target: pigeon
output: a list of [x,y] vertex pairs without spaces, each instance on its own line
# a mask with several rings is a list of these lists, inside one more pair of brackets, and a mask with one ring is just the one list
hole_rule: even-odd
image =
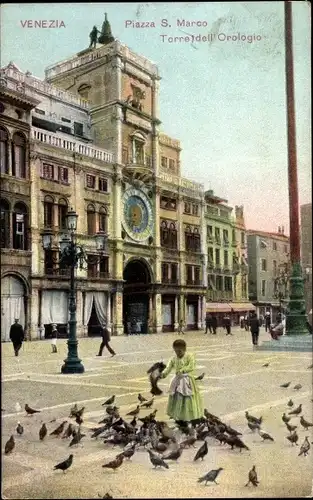
[[246,488],[251,482],[256,488],[258,486],[259,482],[257,476],[256,467],[255,464],[249,472],[248,477],[248,481],[246,485],[245,484]]
[[160,457],[154,453],[153,452],[153,451],[149,449],[146,451],[148,451],[151,463],[153,464],[155,468],[159,467],[163,467],[167,469],[169,469],[169,467],[167,463]]
[[96,438],[96,440],[98,436],[107,430],[107,426],[105,426],[107,425],[103,426],[97,429],[94,429],[93,434],[92,433],[91,438]]
[[75,432],[75,434],[69,445],[69,447],[71,447],[75,445],[78,445],[83,437],[85,437],[85,436],[83,433],[82,435],[79,428],[76,434]]
[[106,499],[113,499],[114,497],[108,492],[102,497],[99,498]]
[[305,420],[303,416],[301,416],[300,419],[300,423],[305,430],[308,430],[309,427],[313,427],[313,423],[311,423]]
[[266,440],[274,442],[274,440],[268,433],[264,432],[259,429],[259,431],[258,431],[260,436],[263,440],[264,441]]
[[290,435],[286,437],[292,444],[292,445],[295,444],[297,445],[297,442],[299,438],[296,432],[296,431]]
[[[123,456],[129,460],[130,460],[130,458],[134,455],[135,451],[135,444],[130,448],[128,449],[123,451],[120,455],[124,455]],[[119,456],[119,455],[117,456],[118,458]]]
[[263,420],[262,416],[259,418],[253,416],[248,413],[248,411],[246,411],[245,414],[247,420],[251,422],[256,423],[260,425],[262,424],[262,420]]
[[302,411],[302,404],[300,404],[297,408],[288,413],[290,415],[299,415]]
[[234,436],[238,436],[243,434],[239,432],[232,428],[228,426],[225,426],[225,430],[229,435]]
[[290,406],[290,408],[293,407],[294,403],[291,399],[290,399],[287,404],[289,408]]
[[173,460],[177,461],[181,456],[183,451],[183,449],[181,446],[176,450],[172,450],[174,451],[169,452],[169,454],[165,456],[163,454],[163,460]]
[[155,396],[160,395],[164,392],[157,386],[157,383],[159,379],[161,374],[167,366],[162,362],[157,362],[151,366],[147,372],[149,376],[151,387],[150,393]]
[[45,437],[46,437],[47,433],[47,428],[45,423],[43,423],[39,431],[39,438],[42,442]]
[[55,430],[50,433],[50,437],[52,435],[54,435],[58,437],[64,432],[64,428],[67,422],[68,421],[63,421]]
[[301,446],[300,451],[298,455],[298,456],[302,456],[301,455],[307,456],[307,455],[309,451],[311,446],[310,445],[309,440],[308,442],[308,437],[305,437],[305,439],[302,445]]
[[130,424],[132,427],[136,427],[137,423],[136,417],[134,417],[130,423]]
[[291,419],[291,417],[289,417],[285,414],[287,413],[283,413],[282,419],[285,424],[287,424]]
[[205,375],[205,373],[202,373],[201,375],[195,378],[195,380],[199,381],[203,380],[203,379]]
[[75,420],[75,422],[79,425],[80,425],[84,422],[83,421],[82,417],[78,414],[77,413]]
[[294,387],[295,390],[300,390],[302,387],[302,385],[300,384],[296,384]]
[[289,383],[285,383],[281,385],[279,386],[283,388],[288,388],[290,386],[291,382],[287,382]]
[[196,444],[197,439],[196,434],[195,436],[191,436],[186,439],[180,443],[180,447],[184,448],[189,447],[194,447],[195,442]]
[[78,410],[78,407],[76,403],[70,410],[70,413],[69,418],[75,417]]
[[264,367],[269,367],[269,363],[264,363],[266,364],[262,365]]
[[287,428],[290,433],[294,432],[297,428],[297,427],[295,424],[294,426],[289,424],[287,421],[286,426]]
[[103,406],[110,405],[114,403],[115,399],[115,395],[114,395],[111,397],[106,401],[101,405]]
[[145,399],[139,392],[138,397],[138,399],[140,403],[143,403],[147,401],[146,397]]
[[13,450],[15,446],[15,443],[13,435],[12,434],[10,438],[5,445],[5,453],[6,455],[10,454]]
[[200,483],[205,482],[205,484],[206,486],[208,482],[215,482],[213,483],[218,484],[216,481],[217,478],[219,474],[222,470],[224,470],[223,468],[219,468],[219,469],[209,471],[208,473],[198,479],[199,484]]
[[40,411],[41,410],[36,410],[31,408],[28,404],[25,404],[25,410],[28,415],[32,415],[36,413],[39,413]]
[[21,405],[17,402],[15,406],[15,409],[17,413],[21,412],[22,410],[22,409]]
[[248,421],[248,426],[252,432],[255,432],[255,430],[260,429],[260,424],[255,423],[251,422]]
[[80,408],[82,409],[76,411],[75,415],[76,417],[78,416],[82,417],[83,413],[84,413],[85,407]]
[[102,465],[103,468],[109,468],[114,470],[114,471],[122,465],[124,459],[124,455],[123,454],[119,454],[114,460],[109,462],[109,463]]
[[16,430],[17,434],[22,435],[24,431],[24,429],[22,425],[21,425],[19,421],[17,424]]
[[62,439],[70,438],[72,435],[74,428],[73,424],[69,423],[69,424],[62,437]]
[[127,413],[126,416],[137,416],[139,414],[140,410],[140,406],[138,405],[135,410],[133,410]]
[[151,408],[154,402],[154,398],[153,398],[149,401],[145,402],[142,404],[141,405],[142,408]]
[[242,451],[242,449],[246,449],[246,450],[250,451],[248,447],[245,445],[241,439],[235,436],[231,436],[226,438],[226,443],[230,445],[233,450],[233,448],[234,446],[240,449],[240,454]]
[[63,471],[63,473],[72,465],[73,461],[73,454],[70,454],[68,458],[64,461],[56,465],[53,470],[57,470],[58,469]]
[[196,461],[201,458],[203,462],[203,460],[205,455],[207,455],[208,451],[208,448],[207,441],[204,441],[203,445],[199,448],[194,458],[194,461]]

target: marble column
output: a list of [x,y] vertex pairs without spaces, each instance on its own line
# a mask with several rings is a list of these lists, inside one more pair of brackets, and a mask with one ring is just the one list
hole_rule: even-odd
[[12,166],[13,168],[12,161],[13,161],[12,154],[12,145],[13,143],[10,139],[8,142],[8,175],[12,176]]
[[113,179],[114,183],[114,187],[113,189],[114,193],[113,202],[114,200],[113,211],[114,223],[113,232],[114,238],[118,240],[121,239],[122,219],[121,221],[122,211],[122,189],[121,185],[122,179],[121,168],[117,166],[115,168],[115,173]]
[[197,328],[200,329],[198,330],[203,329],[203,313],[202,300],[202,296],[198,296],[197,309]]
[[156,294],[155,297],[155,304],[154,304],[156,319],[156,333],[161,333],[162,331],[163,324],[162,305],[162,299],[161,294]]
[[76,294],[76,309],[77,333],[77,337],[82,337],[86,334],[83,323],[83,300],[82,291],[77,289]]
[[39,306],[40,308],[39,299],[39,292],[37,288],[32,288],[32,292],[30,296],[28,298],[28,302],[30,303],[28,307],[28,315],[30,312],[30,314],[27,321],[30,326],[30,330],[28,333],[30,337],[30,341],[31,340],[39,339],[39,333],[38,329],[39,321]]
[[122,292],[116,292],[113,297],[113,308],[114,314],[113,318],[114,330],[114,335],[123,335],[124,331],[123,318],[123,296]]
[[206,296],[203,296],[202,299],[202,328],[205,329],[206,312]]
[[155,245],[156,247],[160,247],[160,189],[157,185],[155,188],[155,224],[154,233]]
[[175,297],[174,310],[174,331],[176,331],[178,330],[179,318],[179,302],[177,294]]
[[185,298],[184,294],[180,294],[179,299],[179,321],[183,320],[185,324]]
[[109,291],[107,294],[107,325],[111,332],[112,330],[113,332],[112,328],[112,324],[111,309],[111,295]]

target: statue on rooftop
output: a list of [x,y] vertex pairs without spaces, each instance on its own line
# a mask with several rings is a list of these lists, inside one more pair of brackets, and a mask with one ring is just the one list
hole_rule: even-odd
[[102,26],[101,33],[99,37],[98,42],[105,45],[110,43],[114,41],[114,37],[112,36],[111,27],[109,22],[107,18],[107,13],[105,13],[105,19]]
[[93,45],[93,48],[95,48],[97,43],[98,33],[100,33],[96,26],[95,25],[89,35],[90,39],[90,43],[89,47],[90,49]]

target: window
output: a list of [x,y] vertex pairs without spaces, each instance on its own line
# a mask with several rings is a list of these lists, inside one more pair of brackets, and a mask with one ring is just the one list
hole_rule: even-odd
[[266,294],[266,280],[262,280],[261,283],[261,295],[264,297]]
[[241,294],[242,298],[247,298],[247,276],[245,275],[242,276],[241,287]]
[[93,175],[87,174],[86,177],[86,184],[87,188],[95,189],[95,187],[96,177]]
[[88,205],[87,210],[87,229],[88,235],[94,235],[96,232],[96,216],[95,209],[93,205]]
[[54,200],[50,196],[46,196],[44,200],[44,227],[47,228],[52,228],[54,224]]
[[273,250],[276,251],[277,251],[277,242],[273,241]]
[[215,283],[215,275],[211,274],[211,276],[209,273],[208,278],[208,289],[211,290],[216,290]]
[[162,220],[160,229],[161,239],[161,245],[168,248],[177,249],[177,230],[175,224],[176,223],[168,223],[168,221],[167,221]]
[[223,291],[223,277],[221,275],[217,275],[216,278],[216,290],[221,291]]
[[220,261],[220,249],[215,249],[215,264],[217,267],[220,266],[221,262]]
[[220,230],[219,228],[215,228],[215,240],[217,244],[220,244],[221,243]]
[[74,123],[74,135],[77,136],[83,136],[83,124],[75,122]]
[[54,165],[43,163],[42,166],[42,175],[44,179],[53,180],[54,178]]
[[169,269],[168,264],[163,262],[161,265],[161,269],[162,281],[164,283],[168,283]]
[[225,276],[224,279],[224,287],[225,291],[232,291],[232,278],[228,276]]
[[261,259],[261,271],[267,271],[267,263],[266,259]]
[[28,249],[27,232],[27,209],[23,203],[17,203],[14,208],[13,217],[13,249],[26,250]]
[[41,115],[45,115],[45,111],[37,108],[35,110],[36,113]]
[[1,228],[0,226],[1,234],[1,248],[10,248],[10,207],[9,203],[5,200],[1,200]]
[[199,214],[199,205],[195,204],[192,207],[192,213],[194,216],[198,216]]
[[284,245],[284,252],[287,253],[288,253],[288,246],[286,245]]
[[100,177],[99,180],[99,191],[103,192],[107,192],[108,190],[108,182],[106,178]]
[[137,164],[144,164],[144,143],[140,141],[136,140],[134,140],[134,155],[133,162]]
[[19,133],[15,133],[13,137],[12,152],[12,175],[19,178],[26,178],[26,141],[23,135]]
[[169,159],[169,169],[173,171],[175,171],[175,160],[173,159]]
[[161,167],[163,168],[167,168],[167,161],[168,161],[167,157],[161,156]]
[[145,161],[146,165],[147,166],[151,168],[152,166],[152,156],[150,155],[146,155]]
[[184,213],[186,214],[190,214],[191,212],[191,204],[187,202],[184,205]]
[[177,264],[171,264],[171,283],[176,284],[178,280],[178,268]]
[[245,233],[243,232],[241,232],[241,246],[245,246]]
[[60,199],[58,203],[58,223],[59,229],[66,230],[67,228],[67,216],[68,208],[66,200],[62,199]]
[[172,199],[165,196],[162,196],[160,200],[160,204],[161,208],[168,210],[176,210],[176,199]]
[[228,230],[223,230],[223,241],[224,245],[228,245],[229,243],[229,239]]
[[214,262],[214,260],[213,247],[208,247],[208,264],[213,264]]
[[89,96],[89,92],[91,88],[91,86],[87,84],[83,84],[78,88],[78,92],[80,96],[84,99],[88,100]]
[[62,121],[67,123],[71,123],[71,120],[70,120],[66,118],[62,117],[61,120]]
[[56,274],[56,270],[55,265],[56,267],[57,252],[53,250],[49,249],[45,249],[47,250],[44,250],[44,269],[45,275],[51,275],[49,276]]
[[196,266],[194,268],[194,281],[195,285],[200,285],[200,267]]
[[1,174],[8,174],[9,172],[8,151],[8,143],[9,145],[7,131],[3,128],[1,126],[0,131],[0,156]]
[[185,249],[188,251],[198,252],[201,248],[200,235],[198,229],[199,228],[194,228],[193,233],[190,226],[187,226],[185,230]]
[[226,250],[224,250],[224,266],[227,267],[228,267],[229,262],[228,255],[228,251]]
[[232,229],[232,244],[236,244],[236,230],[234,229]]
[[169,232],[169,240],[170,248],[175,249],[177,249],[177,231],[176,227],[174,223],[170,223]]
[[97,256],[93,255],[88,255],[87,258],[87,275],[90,279],[91,278],[97,277]]
[[68,168],[64,167],[59,167],[58,170],[58,180],[63,184],[68,184]]
[[107,257],[100,257],[99,265],[100,277],[101,278],[108,278],[109,276],[109,258]]
[[101,207],[99,211],[99,231],[107,233],[107,211],[105,207]]
[[275,277],[277,273],[277,261],[275,260],[273,260],[273,273]]
[[186,265],[186,283],[189,284],[193,284],[193,267],[190,265]]

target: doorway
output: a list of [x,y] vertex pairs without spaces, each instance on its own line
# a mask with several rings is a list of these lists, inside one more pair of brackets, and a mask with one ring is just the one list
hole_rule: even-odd
[[126,265],[123,275],[124,282],[123,305],[123,313],[124,333],[129,334],[137,334],[148,333],[149,309],[149,291],[151,283],[151,276],[147,266],[142,260],[133,260]]

